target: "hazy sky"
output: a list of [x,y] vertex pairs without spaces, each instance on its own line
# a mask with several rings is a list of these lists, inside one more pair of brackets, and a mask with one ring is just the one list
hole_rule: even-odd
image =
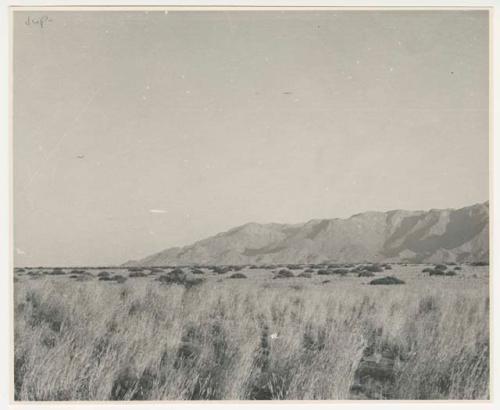
[[[488,16],[486,11],[331,11],[131,12],[16,12],[14,20],[14,233],[17,265],[88,265],[121,263],[173,246],[180,246],[248,222],[301,222],[316,218],[346,217],[367,210],[416,209],[458,207],[488,200]],[[41,28],[31,20],[46,14],[50,20]]]

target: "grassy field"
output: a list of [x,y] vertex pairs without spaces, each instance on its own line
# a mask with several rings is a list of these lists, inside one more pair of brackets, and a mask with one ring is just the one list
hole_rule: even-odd
[[[394,265],[381,272],[362,274],[363,270],[335,271],[327,268],[302,266],[298,269],[246,267],[238,272],[243,278],[230,278],[236,271],[219,273],[212,268],[183,268],[183,273],[168,274],[173,268],[133,271],[122,269],[106,270],[109,275],[99,273],[104,269],[61,269],[17,269],[14,276],[15,320],[15,400],[82,400],[331,399],[487,399],[489,395],[489,325],[488,266],[448,266],[456,275],[432,275],[421,270],[431,265]],[[398,285],[369,285],[374,278],[394,275],[406,283]]]

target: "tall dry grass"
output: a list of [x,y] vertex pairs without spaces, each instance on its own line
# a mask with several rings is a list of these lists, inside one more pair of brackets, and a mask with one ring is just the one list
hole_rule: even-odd
[[267,288],[250,281],[213,282],[189,289],[174,285],[169,287],[146,279],[138,279],[122,284],[45,279],[15,282],[15,400],[167,400],[190,399],[330,399],[371,398],[409,399],[488,399],[489,366],[488,302],[487,289],[450,290],[445,287],[419,286],[383,287],[361,286],[351,289],[316,286]]

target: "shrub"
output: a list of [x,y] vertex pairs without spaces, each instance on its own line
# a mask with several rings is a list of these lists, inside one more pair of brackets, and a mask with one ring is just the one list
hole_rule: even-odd
[[295,276],[292,272],[287,269],[282,269],[272,278],[275,279],[283,279],[295,277]]
[[302,278],[312,278],[312,274],[306,270],[306,271],[303,272],[298,275],[297,277]]
[[473,266],[489,266],[489,262],[483,261],[478,261],[476,262],[471,262],[470,265]]
[[332,281],[330,280],[325,280],[320,283],[324,284],[329,283]]
[[49,271],[49,275],[63,275],[66,273],[61,269],[63,268],[54,268],[50,273]]
[[405,284],[405,282],[393,276],[386,276],[388,277],[378,278],[373,280],[368,283],[371,285],[394,285]]
[[127,279],[127,278],[121,275],[115,275],[109,279],[118,283],[124,283]]
[[435,270],[446,271],[447,267],[445,264],[436,264],[434,267]]
[[102,272],[99,272],[97,276],[100,278],[108,278],[110,277],[110,273],[105,271],[100,271]]
[[349,273],[349,269],[341,268],[335,268],[337,269],[333,269],[331,272],[334,274],[347,275],[345,274]]
[[232,270],[231,267],[224,266],[216,266],[212,268],[213,272],[219,274],[224,274],[229,272]]
[[234,279],[245,279],[248,277],[244,274],[240,273],[235,273],[231,275],[230,274],[229,278]]
[[204,274],[204,272],[200,269],[199,269],[196,268],[192,270],[192,273],[198,275]]
[[455,270],[459,271],[457,270],[462,270],[462,268],[458,266],[457,266],[453,269]]
[[359,271],[358,277],[373,277],[376,275],[372,272],[368,271],[361,271],[360,273]]
[[205,280],[202,278],[188,278],[186,274],[180,269],[174,269],[174,270],[165,275],[161,275],[157,280],[161,283],[166,285],[170,285],[174,284],[183,286],[187,288],[201,284]]
[[147,276],[144,272],[140,271],[133,271],[129,273],[129,277],[132,278],[141,277],[145,277]]
[[456,274],[457,273],[453,270],[449,270],[451,271],[447,271],[445,274],[445,276],[455,276]]
[[281,269],[278,273],[279,276],[286,277],[294,277],[294,273],[287,269]]
[[365,270],[371,272],[382,272],[383,270],[383,269],[380,265],[376,264],[369,264],[371,265],[366,265],[362,267],[362,270]]
[[329,270],[321,269],[317,271],[317,274],[320,275],[329,275],[333,273]]
[[429,275],[432,276],[444,276],[445,274],[446,273],[442,270],[435,269],[431,269],[429,272]]

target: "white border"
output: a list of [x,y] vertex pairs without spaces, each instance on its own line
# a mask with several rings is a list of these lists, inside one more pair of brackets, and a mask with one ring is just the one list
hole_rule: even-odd
[[[492,240],[490,245],[492,268],[490,272],[491,282],[491,311],[490,315],[494,331],[491,336],[493,354],[492,363],[493,372],[490,402],[404,402],[400,401],[362,402],[283,402],[261,403],[237,402],[170,402],[150,404],[143,402],[122,404],[114,402],[109,404],[91,403],[60,403],[11,404],[10,399],[11,366],[10,359],[11,340],[10,317],[11,284],[10,225],[11,202],[10,193],[11,167],[9,137],[9,127],[11,122],[7,120],[9,113],[9,69],[9,6],[123,6],[190,6],[302,6],[385,7],[494,7],[492,19],[493,28],[492,73],[494,96],[498,95],[500,81],[495,81],[500,53],[500,14],[496,7],[500,5],[500,0],[486,1],[431,1],[427,0],[413,1],[334,1],[274,0],[214,1],[206,0],[188,1],[184,0],[172,1],[109,0],[105,2],[92,0],[68,1],[22,1],[0,0],[3,7],[0,9],[1,45],[1,63],[2,71],[0,90],[4,90],[0,101],[2,113],[0,147],[0,302],[0,321],[3,325],[0,343],[0,408],[33,409],[37,408],[52,409],[94,409],[113,406],[128,409],[151,409],[166,408],[173,409],[230,408],[240,407],[251,408],[256,407],[261,408],[292,407],[298,409],[307,409],[311,407],[334,407],[338,409],[390,408],[435,409],[490,409],[499,408],[500,400],[500,379],[498,372],[500,361],[500,345],[499,322],[494,326],[494,319],[498,311],[497,305],[500,289],[497,284],[499,272],[497,260],[498,244],[494,250],[495,239],[500,237],[500,229],[496,216],[500,208],[495,195],[500,185],[494,164],[500,162],[500,145],[492,142],[498,139],[498,130],[493,129],[490,148],[490,195]],[[494,112],[490,118],[493,123],[498,124],[500,116],[497,101],[492,99]]]

